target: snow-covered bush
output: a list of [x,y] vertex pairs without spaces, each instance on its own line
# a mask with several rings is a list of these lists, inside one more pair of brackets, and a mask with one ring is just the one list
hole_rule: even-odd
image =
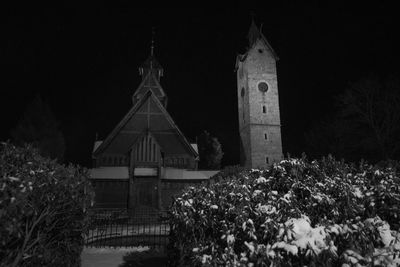
[[90,185],[87,180],[87,171],[77,167],[59,165],[54,161],[41,157],[36,150],[29,147],[19,148],[7,143],[0,143],[0,150],[0,266],[80,266],[80,256],[83,246],[83,233],[87,226],[87,208],[91,204],[92,192]]
[[284,160],[265,170],[248,170],[239,172],[227,179],[223,179],[206,187],[191,187],[175,200],[170,211],[171,234],[170,239],[170,251],[171,265],[190,266],[374,266],[397,266],[400,262],[400,235],[399,231],[400,211],[400,177],[392,167],[379,168],[363,163],[358,166],[346,164],[329,157],[318,161],[309,162],[305,159],[292,159]]

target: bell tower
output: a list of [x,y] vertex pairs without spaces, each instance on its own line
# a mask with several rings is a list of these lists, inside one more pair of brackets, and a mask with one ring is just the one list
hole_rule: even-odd
[[253,18],[248,34],[249,45],[247,51],[242,55],[238,55],[236,61],[237,83],[239,123],[239,127],[241,143],[241,165],[247,167],[252,168],[265,167],[275,162],[279,161],[283,158],[282,149],[280,117],[276,62],[279,58],[260,30],[256,25]]

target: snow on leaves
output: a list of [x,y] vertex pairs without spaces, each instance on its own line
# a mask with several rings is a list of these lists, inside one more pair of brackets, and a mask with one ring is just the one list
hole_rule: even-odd
[[200,265],[251,266],[280,266],[300,262],[304,265],[326,266],[339,265],[347,266],[380,264],[394,267],[400,256],[400,235],[399,231],[400,201],[400,179],[394,168],[378,168],[363,163],[357,167],[327,158],[320,161],[309,162],[298,159],[285,160],[265,170],[256,169],[239,172],[206,187],[191,187],[180,198],[176,199],[171,209],[172,241],[176,248],[188,248],[180,252],[196,259]]

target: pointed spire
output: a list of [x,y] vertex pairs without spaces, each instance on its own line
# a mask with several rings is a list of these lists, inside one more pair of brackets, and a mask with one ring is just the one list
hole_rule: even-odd
[[261,37],[261,35],[260,31],[256,25],[255,20],[255,15],[252,11],[251,16],[252,20],[250,28],[248,33],[249,47],[252,47],[257,40]]
[[139,72],[142,77],[143,81],[144,80],[148,73],[151,72],[155,75],[158,81],[159,81],[161,76],[163,76],[163,69],[159,62],[156,59],[154,55],[155,39],[155,30],[153,26],[152,29],[152,33],[150,49],[150,54],[146,60],[141,64],[139,68]]
[[152,29],[152,33],[151,48],[151,56],[155,55],[154,54],[154,41],[155,31],[153,26]]

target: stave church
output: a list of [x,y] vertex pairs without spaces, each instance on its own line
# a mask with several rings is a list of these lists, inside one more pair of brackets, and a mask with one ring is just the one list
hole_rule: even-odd
[[[197,170],[199,157],[197,145],[189,142],[167,111],[168,97],[161,84],[163,68],[154,55],[154,42],[152,41],[150,54],[138,70],[143,79],[132,96],[132,106],[126,114],[104,140],[96,140],[92,153],[93,165],[91,172],[91,180],[95,190],[95,208],[128,208],[132,210],[165,210],[170,204],[173,198],[189,185],[205,182],[220,171],[216,170]],[[248,33],[249,45],[245,54],[237,55],[236,62],[239,126],[241,149],[241,165],[250,168],[265,167],[282,159],[281,133],[276,64],[278,57],[262,33],[253,20]]]
[[168,98],[160,83],[163,72],[163,68],[154,55],[154,43],[152,42],[150,55],[139,68],[139,73],[142,77],[142,81],[132,96],[132,107],[104,140],[95,142],[92,155],[94,168],[91,169],[91,179],[95,189],[95,206],[101,208],[114,208],[153,209],[157,210],[164,209],[170,204],[173,196],[187,186],[205,181],[218,172],[208,170],[201,171],[197,169],[199,157],[196,144],[190,144],[167,111]]

